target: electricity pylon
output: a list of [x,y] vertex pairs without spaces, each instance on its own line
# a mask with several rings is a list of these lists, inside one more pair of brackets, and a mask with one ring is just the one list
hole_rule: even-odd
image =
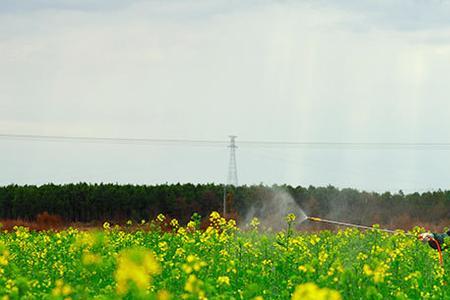
[[235,140],[237,136],[229,136],[230,138],[230,143],[228,147],[230,148],[229,166],[228,170],[228,174],[227,185],[239,186],[238,185],[237,169],[236,158],[236,150],[237,146],[236,145]]
[[227,186],[232,186],[237,187],[238,185],[237,169],[236,158],[236,148],[237,148],[235,140],[237,136],[231,135],[230,136],[230,143],[227,148],[230,148],[229,161],[228,173],[227,182],[224,186],[223,207],[223,216],[225,216],[226,212],[226,200],[227,196],[226,189]]

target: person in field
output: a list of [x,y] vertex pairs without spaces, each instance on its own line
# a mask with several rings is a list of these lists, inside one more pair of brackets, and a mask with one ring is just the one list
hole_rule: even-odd
[[429,232],[425,233],[421,233],[418,238],[424,243],[428,243],[431,248],[438,250],[439,248],[443,251],[446,247],[447,249],[446,243],[447,241],[447,245],[450,244],[450,230],[446,231],[448,232],[442,233],[433,233]]

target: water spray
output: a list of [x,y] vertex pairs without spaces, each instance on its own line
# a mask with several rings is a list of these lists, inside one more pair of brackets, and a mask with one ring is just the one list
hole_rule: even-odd
[[[364,229],[374,230],[374,229],[385,232],[392,233],[397,233],[397,231],[388,229],[378,228],[356,224],[349,223],[331,220],[324,219],[316,217],[309,217],[308,215],[307,220],[309,220],[315,222],[327,223],[330,224],[342,226],[357,228]],[[413,234],[407,233],[404,234],[408,235],[412,235]]]

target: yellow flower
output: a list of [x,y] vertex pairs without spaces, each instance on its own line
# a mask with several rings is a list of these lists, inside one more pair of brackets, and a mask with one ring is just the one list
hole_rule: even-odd
[[182,248],[177,248],[176,252],[175,250],[175,255],[178,256],[182,256],[185,252],[186,251]]
[[329,255],[324,251],[321,251],[319,254],[319,261],[321,265],[326,262],[327,259]]
[[168,250],[169,247],[168,246],[167,242],[163,241],[158,243],[158,248],[159,246],[160,250],[164,252]]
[[367,276],[372,276],[373,274],[373,272],[370,267],[366,264],[363,267],[363,273]]
[[157,300],[170,300],[170,295],[168,291],[164,290],[160,290],[157,294]]
[[308,264],[306,265],[302,265],[298,267],[298,270],[303,272],[307,272],[314,273],[316,271],[315,268]]
[[363,267],[363,272],[366,276],[371,277],[373,277],[373,281],[376,283],[383,282],[385,277],[389,275],[390,275],[387,271],[389,267],[389,266],[384,263],[380,263],[373,271],[366,263]]
[[193,270],[192,266],[191,266],[187,264],[183,264],[182,267],[183,271],[188,274],[192,273],[193,271]]
[[178,228],[179,226],[178,220],[176,219],[172,219],[170,223],[170,225],[174,228]]
[[209,217],[209,218],[211,221],[222,218],[220,216],[220,214],[216,211],[212,211]]
[[157,219],[159,222],[163,222],[166,218],[163,214],[158,214]]
[[193,221],[189,221],[186,227],[190,229],[190,230],[195,229],[196,225],[197,224]]
[[144,291],[150,287],[150,276],[160,272],[160,268],[153,254],[147,250],[141,248],[125,249],[120,253],[117,259],[118,261],[118,265],[115,276],[116,280],[116,286],[118,294],[124,294],[130,289],[130,283],[134,284],[139,290]]
[[3,250],[2,254],[1,252],[0,261],[0,265],[5,266],[8,264],[9,251],[7,250]]
[[186,232],[185,228],[181,227],[180,227],[177,232],[177,234],[182,235],[186,235],[187,232]]
[[342,299],[340,295],[337,291],[326,288],[320,288],[313,283],[306,283],[297,286],[292,296],[291,300],[340,300]]
[[317,244],[320,240],[320,237],[316,236],[318,235],[313,235],[312,237],[311,235],[310,241],[312,245],[313,245]]
[[236,221],[234,219],[230,219],[229,221],[228,219],[228,224],[227,224],[229,228],[236,228]]
[[90,253],[85,253],[82,258],[82,263],[85,265],[92,265],[100,263],[102,261],[102,257],[98,255]]
[[357,256],[357,260],[363,260],[363,261],[367,259],[368,257],[369,256],[362,252],[359,252]]
[[250,225],[253,229],[257,229],[260,224],[260,222],[258,218],[255,217],[251,220]]
[[55,283],[56,285],[55,287],[52,291],[52,295],[56,297],[61,296],[67,296],[71,294],[72,293],[72,289],[69,285],[65,284],[64,283],[61,279],[57,279]]
[[66,296],[70,294],[71,294],[72,290],[70,286],[66,285],[62,288],[62,295]]
[[[190,274],[185,284],[185,291],[192,295],[193,296],[198,296],[195,298],[204,299],[205,295],[204,291],[202,290],[203,284],[203,282],[197,278],[194,274]],[[189,298],[189,295],[185,295],[188,296],[185,298]]]
[[298,270],[303,272],[307,272],[307,268],[303,265],[300,265],[298,268]]
[[295,214],[291,213],[287,215],[286,218],[285,218],[288,223],[293,223],[291,222],[295,221],[296,217]]
[[194,255],[188,255],[186,259],[187,263],[182,265],[182,268],[185,273],[189,274],[193,272],[194,271],[198,272],[203,266],[206,266],[206,263],[202,261],[197,257]]
[[181,266],[183,270],[186,274],[189,274],[193,272],[193,271],[198,272],[202,267],[206,266],[206,263],[205,262],[200,260],[197,256],[191,254],[186,257],[186,261],[187,263]]
[[219,276],[217,282],[220,284],[230,285],[230,280],[228,276]]
[[270,259],[266,259],[262,261],[262,264],[265,266],[271,266],[272,265],[272,261]]

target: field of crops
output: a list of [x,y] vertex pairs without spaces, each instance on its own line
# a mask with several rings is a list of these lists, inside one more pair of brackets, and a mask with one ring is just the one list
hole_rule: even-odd
[[[0,233],[0,298],[9,299],[204,299],[450,299],[450,290],[447,284],[449,276],[439,264],[437,252],[401,232],[393,235],[374,230],[365,233],[355,230],[348,230],[337,232],[303,233],[292,230],[295,220],[293,215],[286,217],[286,229],[278,233],[261,233],[258,229],[258,220],[253,220],[248,230],[240,231],[233,220],[225,221],[217,212],[210,215],[211,225],[207,230],[198,230],[199,223],[195,218],[186,227],[180,227],[175,219],[167,222],[161,214],[157,220],[120,228],[105,223],[102,231],[82,231],[71,229],[59,232],[31,232],[24,228],[17,228],[13,231]],[[444,253],[444,264],[448,266],[450,258]]]

